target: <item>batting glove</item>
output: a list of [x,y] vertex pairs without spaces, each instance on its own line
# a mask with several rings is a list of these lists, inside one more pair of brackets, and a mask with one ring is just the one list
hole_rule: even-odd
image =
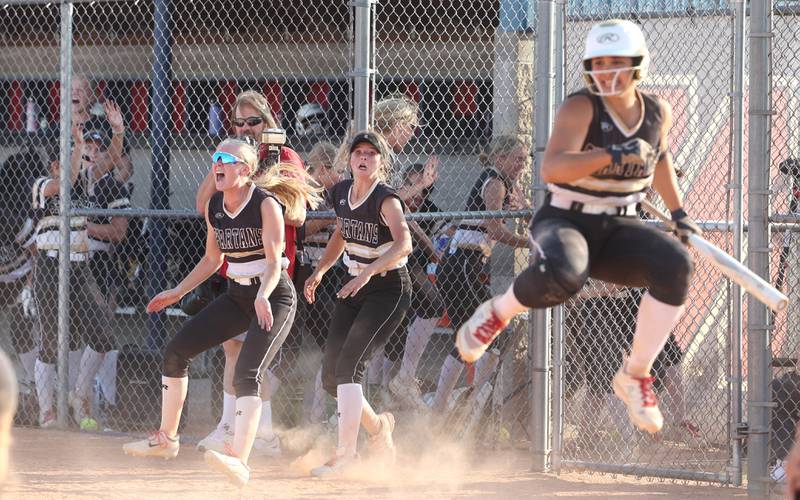
[[634,138],[621,144],[614,144],[610,145],[605,148],[612,158],[612,165],[618,166],[622,166],[626,163],[624,159],[632,157],[637,158],[639,162],[644,165],[649,169],[655,165],[655,153],[650,144],[643,140],[638,138]]
[[671,212],[672,219],[675,223],[675,227],[673,231],[680,239],[683,244],[688,245],[689,237],[691,234],[702,235],[702,231],[698,225],[690,218],[683,208],[680,208]]

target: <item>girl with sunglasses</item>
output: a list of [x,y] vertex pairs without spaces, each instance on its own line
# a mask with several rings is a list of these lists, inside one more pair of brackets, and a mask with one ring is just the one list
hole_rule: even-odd
[[320,202],[316,191],[302,178],[281,176],[281,168],[258,172],[258,152],[252,142],[230,137],[221,143],[212,157],[212,172],[217,192],[209,200],[206,210],[207,237],[205,255],[185,279],[176,286],[155,296],[147,306],[147,312],[155,313],[175,303],[218,270],[226,258],[228,262],[227,276],[229,289],[186,323],[165,349],[162,383],[162,419],[160,429],[146,439],[123,445],[124,453],[136,456],[175,457],[179,450],[178,425],[188,386],[188,367],[191,360],[199,354],[245,331],[249,332],[236,365],[234,380],[236,395],[236,421],[232,445],[226,455],[210,450],[205,453],[206,462],[241,487],[249,480],[248,458],[255,438],[261,409],[261,368],[271,362],[288,333],[294,318],[297,302],[294,288],[286,272],[286,257],[282,255],[284,218],[295,216],[304,210],[307,203],[314,207]]

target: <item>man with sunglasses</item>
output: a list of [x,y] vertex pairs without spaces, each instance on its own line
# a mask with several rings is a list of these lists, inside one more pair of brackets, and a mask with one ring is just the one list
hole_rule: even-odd
[[[231,112],[230,121],[235,135],[252,138],[258,145],[259,160],[261,164],[269,160],[269,145],[261,141],[265,130],[279,128],[267,100],[261,93],[250,90],[238,95]],[[244,338],[244,334],[224,342],[225,362],[223,381],[223,413],[218,426],[204,439],[197,444],[200,450],[210,449],[218,451],[224,449],[224,443],[232,435],[235,409],[235,397],[232,383],[234,367],[239,356]],[[264,375],[268,382],[263,385],[261,418],[254,447],[254,453],[269,456],[280,455],[280,443],[272,428],[272,415],[270,398],[276,391],[279,380],[268,368]],[[287,219],[285,229],[285,255],[289,260],[288,274],[291,279],[294,275],[296,252],[296,230],[304,221],[294,221]],[[199,187],[196,199],[196,208],[203,215],[208,201],[216,191],[213,177],[210,173]],[[279,163],[296,166],[301,177],[305,170],[304,164],[299,154],[287,146],[280,146]],[[224,275],[227,267],[225,263],[219,272]],[[289,338],[287,344],[292,345],[293,339]],[[290,337],[297,331],[292,329]]]

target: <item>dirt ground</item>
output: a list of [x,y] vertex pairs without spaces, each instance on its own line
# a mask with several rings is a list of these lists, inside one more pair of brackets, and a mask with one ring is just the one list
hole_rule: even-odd
[[710,486],[678,485],[616,476],[570,473],[559,476],[526,472],[531,460],[522,453],[507,452],[464,460],[455,447],[422,456],[411,450],[401,450],[397,468],[380,478],[367,472],[360,481],[322,480],[309,478],[303,467],[286,459],[271,461],[251,460],[252,474],[250,483],[240,494],[229,486],[224,477],[208,470],[201,455],[187,442],[176,460],[146,459],[124,456],[121,445],[131,438],[123,436],[17,428],[14,432],[12,459],[14,473],[2,496],[9,499],[52,498],[133,498],[141,499],[176,498],[420,498],[610,498],[711,499],[744,498],[745,490]]

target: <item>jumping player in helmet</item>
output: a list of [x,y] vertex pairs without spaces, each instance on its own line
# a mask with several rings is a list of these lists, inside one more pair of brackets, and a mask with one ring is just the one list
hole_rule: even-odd
[[679,242],[654,227],[643,224],[637,216],[636,205],[652,186],[661,196],[676,223],[676,232],[684,244],[691,233],[701,233],[684,210],[667,142],[671,121],[671,109],[666,101],[638,89],[637,84],[646,76],[649,57],[641,29],[631,21],[612,20],[595,25],[588,34],[583,64],[587,88],[570,95],[559,110],[540,170],[549,190],[545,207],[540,208],[530,226],[534,263],[520,274],[505,294],[485,301],[457,332],[456,345],[464,361],[476,361],[514,316],[530,308],[545,308],[560,304],[579,292],[589,277],[625,286],[649,288],[641,301],[631,350],[613,380],[613,391],[626,405],[634,425],[653,434],[661,429],[664,422],[653,391],[652,364],[682,313],[693,268],[689,254]]

